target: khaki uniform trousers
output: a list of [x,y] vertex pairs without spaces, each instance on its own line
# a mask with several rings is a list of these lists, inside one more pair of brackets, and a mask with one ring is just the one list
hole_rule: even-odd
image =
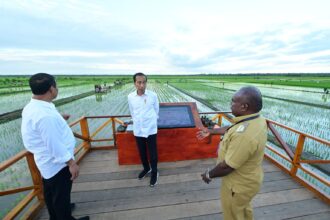
[[253,211],[252,207],[250,203],[252,199],[256,194],[258,191],[257,189],[255,192],[249,193],[235,193],[230,190],[226,186],[222,185],[221,188],[221,203],[223,211],[224,220],[253,220]]

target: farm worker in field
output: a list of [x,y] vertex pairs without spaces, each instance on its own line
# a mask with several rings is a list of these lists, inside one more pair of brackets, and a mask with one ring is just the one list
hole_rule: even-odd
[[[31,101],[24,107],[22,114],[22,121],[21,130],[23,142],[25,147],[29,152],[33,153],[35,162],[42,176],[43,188],[45,201],[49,214],[50,220],[71,220],[75,219],[71,213],[75,205],[71,201],[71,195],[72,181],[78,177],[79,173],[79,168],[74,159],[74,155],[75,139],[71,130],[66,121],[70,116],[68,115],[62,115],[56,110],[55,105],[51,102],[58,96],[58,90],[56,84],[55,78],[51,75],[44,73],[39,73],[32,76],[29,80],[29,84],[33,94]],[[90,216],[86,216],[78,219],[88,220]]]
[[[133,77],[134,83],[136,90],[128,95],[128,100],[129,108],[133,121],[133,132],[135,137],[139,152],[141,162],[143,166],[143,170],[138,174],[138,179],[143,179],[147,174],[151,173],[150,186],[153,187],[157,184],[159,174],[157,168],[158,159],[157,146],[157,122],[159,111],[159,103],[158,99],[157,94],[153,92],[146,89],[147,85],[147,76],[142,73],[136,73]],[[147,152],[148,147],[148,151],[150,160],[150,164],[149,164]]]
[[259,90],[254,87],[243,87],[233,95],[231,105],[232,114],[236,117],[233,118],[234,124],[229,127],[223,127],[216,129],[208,129],[204,128],[197,133],[197,138],[202,139],[210,135],[215,134],[224,135],[218,150],[218,154],[217,165],[213,168],[207,171],[201,175],[203,180],[207,184],[211,182],[213,178],[222,177],[221,192],[220,194],[224,220],[248,220],[253,219],[253,211],[250,202],[260,189],[263,179],[263,175],[262,162],[264,154],[264,150],[267,139],[267,127],[265,119],[259,115],[262,108],[262,96]]

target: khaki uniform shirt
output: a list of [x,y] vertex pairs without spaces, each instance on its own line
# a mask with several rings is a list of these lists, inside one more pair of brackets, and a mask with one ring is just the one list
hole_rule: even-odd
[[[262,162],[264,154],[264,150],[267,139],[267,127],[265,119],[262,117],[258,117],[258,118],[243,122],[233,126],[225,134],[220,144],[218,152],[218,163],[224,161],[231,167],[235,169],[233,172],[222,178],[222,183],[231,190],[238,193],[250,193],[258,191],[263,180],[263,175]],[[237,117],[233,119],[235,123],[249,117],[258,115],[258,113],[249,115]]]

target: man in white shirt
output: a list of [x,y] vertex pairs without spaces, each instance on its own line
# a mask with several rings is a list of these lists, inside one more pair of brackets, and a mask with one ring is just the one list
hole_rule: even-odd
[[[159,103],[157,95],[153,91],[146,90],[147,80],[147,76],[142,73],[136,73],[133,77],[134,83],[136,90],[128,95],[128,102],[130,111],[133,121],[133,132],[136,140],[143,169],[138,175],[138,179],[143,179],[147,174],[151,172],[150,185],[153,188],[157,183],[159,174],[157,168],[158,157],[157,152],[157,122],[159,110]],[[149,163],[147,153],[147,146],[149,151],[150,165]]]
[[[43,184],[43,188],[45,201],[49,214],[51,220],[72,220],[76,219],[71,214],[74,204],[70,204],[71,196],[72,181],[78,177],[79,173],[79,167],[74,160],[74,154],[75,140],[72,131],[65,121],[71,116],[67,115],[61,115],[56,109],[52,101],[57,97],[58,91],[54,77],[45,73],[39,73],[32,76],[29,80],[29,84],[33,94],[31,101],[24,107],[22,114],[22,121],[21,130],[23,142],[26,149],[34,155],[34,159],[39,170],[42,176]],[[89,220],[89,215],[78,219],[85,220]]]

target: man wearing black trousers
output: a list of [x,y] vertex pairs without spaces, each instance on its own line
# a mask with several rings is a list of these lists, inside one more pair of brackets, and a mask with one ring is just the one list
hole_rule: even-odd
[[[23,142],[26,149],[34,155],[34,159],[42,177],[45,202],[49,213],[50,220],[76,220],[71,214],[74,204],[71,204],[71,195],[72,181],[78,177],[79,173],[79,168],[74,159],[74,155],[75,139],[71,130],[66,121],[70,116],[68,115],[62,115],[56,110],[55,105],[51,102],[58,96],[58,90],[56,84],[55,78],[51,75],[44,73],[39,73],[32,76],[29,80],[29,84],[33,94],[31,101],[24,107],[22,114],[22,122],[21,129]],[[83,220],[89,220],[89,215],[78,219]]]
[[[157,168],[158,159],[157,150],[157,122],[159,110],[159,103],[157,95],[153,91],[146,90],[147,82],[147,76],[142,73],[136,73],[133,77],[134,83],[136,90],[128,95],[128,102],[130,111],[133,121],[133,132],[136,140],[143,169],[138,175],[138,179],[143,179],[147,174],[151,173],[150,186],[153,187],[157,184],[159,174]],[[147,150],[149,153],[150,165],[148,159]]]

